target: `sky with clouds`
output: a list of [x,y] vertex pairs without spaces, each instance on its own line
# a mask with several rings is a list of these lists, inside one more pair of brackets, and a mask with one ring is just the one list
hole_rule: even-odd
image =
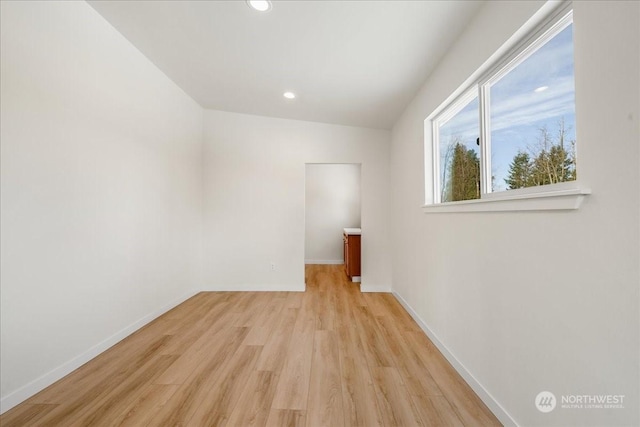
[[[557,135],[560,121],[564,120],[567,140],[575,140],[575,102],[572,25],[570,25],[494,84],[490,87],[490,101],[491,151],[492,172],[495,177],[494,186],[496,191],[507,189],[504,180],[508,176],[509,165],[519,150],[526,151],[538,142],[541,128],[545,126],[552,135]],[[478,98],[476,97],[456,115],[440,127],[440,146],[441,166],[443,163],[447,145],[454,140],[461,140],[468,149],[472,149],[479,154],[479,148],[476,143],[479,133],[479,125]]]

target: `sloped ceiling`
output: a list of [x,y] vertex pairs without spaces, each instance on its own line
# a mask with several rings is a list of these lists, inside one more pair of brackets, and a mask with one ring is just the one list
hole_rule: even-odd
[[[389,129],[431,71],[484,2],[476,1],[274,1],[271,12],[259,13],[241,1],[89,1],[91,5],[178,85],[204,108],[276,117],[376,128]],[[294,91],[298,96],[292,102],[281,96],[286,91]]]

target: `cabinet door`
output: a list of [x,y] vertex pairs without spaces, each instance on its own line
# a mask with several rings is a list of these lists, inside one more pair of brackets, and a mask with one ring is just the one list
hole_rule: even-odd
[[361,272],[360,273],[361,245],[361,235],[352,235],[348,237],[348,256],[349,260],[348,271],[348,275],[351,277],[356,276],[360,276]]

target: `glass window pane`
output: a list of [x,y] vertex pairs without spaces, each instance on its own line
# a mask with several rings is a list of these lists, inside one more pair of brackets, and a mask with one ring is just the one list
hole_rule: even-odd
[[502,78],[490,87],[490,101],[492,190],[497,191],[576,180],[575,157],[576,140],[575,129],[575,103],[572,25],[569,25]]
[[460,111],[449,120],[439,125],[440,181],[441,202],[447,202],[480,198],[480,154],[477,142],[479,135],[479,105],[477,96]]

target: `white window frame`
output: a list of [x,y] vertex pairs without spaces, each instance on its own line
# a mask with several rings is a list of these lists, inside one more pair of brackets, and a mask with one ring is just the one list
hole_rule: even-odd
[[[523,62],[545,44],[573,22],[572,3],[565,3],[550,14],[530,33],[515,43],[515,47],[491,66],[478,78],[471,81],[454,101],[447,101],[435,110],[425,121],[425,154],[431,153],[431,177],[425,167],[425,177],[432,182],[424,187],[432,192],[426,195],[426,204],[422,207],[426,213],[437,212],[519,211],[528,210],[556,210],[579,209],[585,195],[590,194],[590,189],[582,187],[578,181],[574,181],[495,192],[491,192],[491,159],[490,100],[490,87]],[[441,202],[441,196],[439,138],[439,128],[465,107],[477,95],[479,104],[481,199],[450,202]]]

